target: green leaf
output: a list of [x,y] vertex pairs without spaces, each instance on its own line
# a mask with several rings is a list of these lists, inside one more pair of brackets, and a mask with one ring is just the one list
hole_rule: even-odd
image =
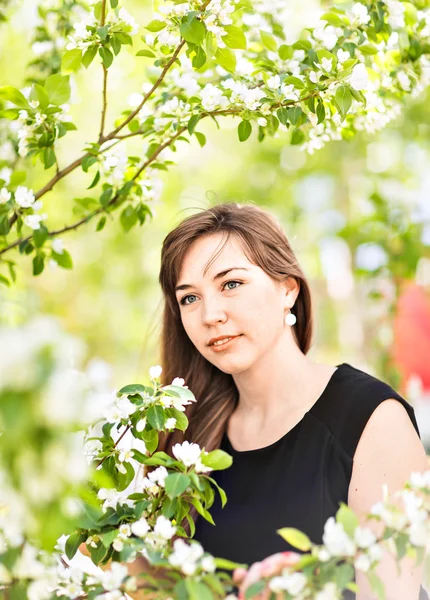
[[177,497],[181,495],[187,489],[191,482],[190,477],[184,474],[180,473],[172,473],[166,477],[165,482],[165,489],[168,496],[172,499]]
[[10,282],[4,275],[0,274],[0,283],[4,284],[5,286],[10,287],[11,283]]
[[101,231],[104,227],[106,223],[106,216],[103,216],[99,221],[97,224],[96,229],[96,231]]
[[115,9],[118,5],[118,0],[110,0],[110,4],[112,9]]
[[215,470],[222,470],[230,467],[232,463],[232,457],[227,453],[219,449],[217,449],[210,452],[206,455],[202,455],[202,463],[207,466]]
[[226,70],[230,72],[234,72],[236,67],[236,56],[232,51],[227,48],[219,48],[216,52],[214,58],[217,64],[218,64]]
[[32,86],[29,97],[31,101],[39,101],[39,107],[42,109],[46,108],[49,104],[49,99],[45,89],[40,85],[35,82]]
[[282,528],[276,531],[285,541],[295,548],[305,552],[309,551],[311,548],[311,542],[307,535],[299,530],[294,528]]
[[219,569],[229,570],[233,570],[241,566],[248,566],[243,564],[234,562],[227,559],[219,558],[214,558],[215,566]]
[[28,108],[28,103],[25,97],[21,91],[11,86],[2,86],[0,89],[0,100],[6,100],[12,103],[21,108]]
[[103,64],[106,69],[108,69],[111,65],[113,61],[113,55],[111,51],[107,48],[102,46],[99,49],[99,54],[102,59]]
[[151,454],[157,450],[158,444],[158,432],[154,429],[148,429],[144,428],[146,429],[142,433],[142,439],[144,440],[147,451]]
[[189,119],[188,124],[188,131],[190,135],[192,135],[201,117],[201,115],[199,114],[195,114]]
[[293,52],[293,48],[284,44],[282,44],[278,49],[278,54],[282,61],[283,60],[287,60],[291,58],[292,58]]
[[88,68],[91,63],[96,55],[97,53],[97,47],[98,46],[94,45],[87,48],[82,57],[82,64],[86,67],[84,68]]
[[241,29],[232,25],[228,25],[223,27],[227,34],[221,37],[226,46],[233,49],[247,49],[247,41],[245,35]]
[[93,155],[88,155],[83,158],[81,166],[83,171],[87,172],[90,167],[95,163],[97,162],[97,157]]
[[49,98],[51,104],[60,105],[65,103],[69,100],[71,91],[69,79],[69,76],[63,76],[59,74],[53,74],[47,78],[44,86]]
[[5,236],[10,232],[10,224],[9,219],[7,213],[6,213],[0,216],[0,235]]
[[351,582],[354,577],[354,568],[351,564],[344,564],[336,565],[335,578],[338,589],[344,590],[347,585]]
[[188,577],[185,581],[189,597],[189,600],[213,600],[214,598],[213,594],[210,588],[205,585],[204,583]]
[[194,134],[198,141],[201,147],[203,147],[204,146],[206,142],[206,138],[205,135],[200,132],[194,132]]
[[182,431],[186,430],[188,426],[188,419],[185,414],[185,413],[173,407],[166,410],[168,417],[172,417],[176,419],[176,428]]
[[367,574],[368,579],[372,589],[377,595],[379,600],[385,600],[385,590],[384,585],[382,581],[374,571],[369,571]]
[[100,171],[97,171],[97,172],[94,178],[93,179],[92,183],[88,187],[87,189],[91,189],[95,187],[99,181],[100,179]]
[[242,120],[240,124],[238,126],[238,133],[239,141],[242,142],[246,141],[248,139],[252,132],[252,127],[251,122],[246,120]]
[[206,520],[213,525],[215,525],[215,524],[212,517],[209,512],[205,509],[200,501],[196,498],[192,498],[191,500],[191,504],[195,507],[198,513]]
[[350,91],[347,87],[342,85],[337,88],[335,96],[336,103],[342,115],[344,118],[346,114],[351,106],[352,102],[352,96]]
[[65,545],[65,553],[70,561],[75,555],[80,545],[85,542],[88,536],[84,533],[76,532],[71,535],[68,538]]
[[303,112],[301,108],[299,106],[295,106],[287,109],[288,114],[288,118],[292,125],[296,125]]
[[196,53],[192,60],[192,65],[194,69],[200,69],[206,63],[207,57],[202,47],[198,46],[197,45]]
[[224,507],[227,501],[227,497],[225,492],[218,484],[215,480],[209,477],[208,478],[208,479],[217,489],[219,493],[221,501],[222,507]]
[[183,39],[196,45],[201,46],[205,38],[206,30],[204,24],[198,19],[194,18],[190,23],[186,22],[181,24],[180,29],[180,34]]
[[302,144],[305,138],[305,136],[302,130],[300,129],[296,129],[292,132],[291,139],[291,145],[297,145]]
[[275,52],[277,52],[278,48],[277,43],[274,37],[268,33],[262,30],[261,32],[260,30],[260,37],[263,44],[268,50]]
[[38,248],[42,247],[48,237],[48,230],[44,225],[40,225],[40,229],[34,230],[33,235],[33,239],[35,247]]
[[245,590],[245,600],[250,600],[261,593],[266,587],[266,582],[262,580],[256,582],[250,586]]
[[110,40],[110,45],[116,57],[116,55],[118,55],[121,49],[122,45],[120,41],[117,36],[112,36]]
[[26,171],[14,171],[11,176],[10,183],[10,187],[12,188],[17,186],[23,183],[26,179],[27,174]]
[[52,146],[50,146],[43,149],[43,161],[45,169],[47,169],[53,166],[56,162],[56,156],[54,150]]
[[377,54],[378,51],[376,47],[370,44],[362,44],[364,45],[360,45],[359,48],[360,52],[361,52],[366,55],[373,55]]
[[61,66],[61,70],[65,73],[70,73],[78,70],[82,63],[82,50],[76,48],[71,50],[66,51],[62,58]]
[[33,275],[36,276],[42,273],[44,269],[44,256],[42,255],[36,255],[33,259]]
[[109,548],[112,543],[116,538],[118,534],[118,530],[116,529],[111,529],[113,530],[104,533],[100,536],[102,543],[105,548]]
[[150,425],[155,429],[159,431],[163,430],[165,422],[165,413],[163,408],[158,405],[154,405],[149,408],[147,414],[147,420]]
[[118,396],[121,395],[133,395],[138,393],[142,393],[146,392],[147,389],[145,385],[139,384],[130,384],[123,387],[117,392]]
[[345,23],[343,19],[337,14],[332,12],[328,12],[323,14],[319,19],[323,20],[336,27],[344,27]]
[[59,266],[66,269],[71,269],[73,268],[73,264],[71,256],[67,250],[62,250],[64,251],[60,254],[53,251],[52,252],[52,256]]
[[107,25],[100,27],[97,28],[97,33],[101,40],[104,42],[106,41],[107,35],[109,31],[109,29]]
[[154,33],[158,32],[162,30],[166,27],[166,23],[164,21],[158,20],[152,20],[145,28],[149,31],[153,33]]
[[355,514],[346,504],[342,503],[336,514],[336,521],[342,525],[346,533],[351,537],[353,537],[355,530],[359,524],[359,520],[356,514]]
[[286,108],[282,107],[280,107],[277,111],[277,116],[281,124],[282,124],[285,126],[287,125],[288,121],[288,112]]
[[96,565],[98,566],[98,565],[103,559],[107,552],[107,550],[101,542],[96,546],[98,547],[94,548],[87,545],[87,549],[89,550],[91,557],[92,562]]
[[142,49],[136,53],[136,56],[143,56],[153,58],[155,58],[156,55],[152,52],[148,50],[144,49]]
[[129,232],[132,228],[137,222],[138,218],[135,208],[133,206],[129,205],[121,212],[120,219],[121,224],[125,232]]
[[325,119],[325,109],[323,101],[322,102],[319,98],[318,102],[316,112],[318,119],[318,124],[324,121]]

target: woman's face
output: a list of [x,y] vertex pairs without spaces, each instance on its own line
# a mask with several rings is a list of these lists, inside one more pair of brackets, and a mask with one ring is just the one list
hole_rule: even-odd
[[[219,249],[225,239],[225,234],[219,233],[200,238],[192,245],[185,255],[178,278],[176,295],[184,328],[192,343],[204,357],[222,371],[233,375],[247,370],[276,345],[285,332],[284,317],[289,307],[293,305],[297,292],[293,288],[290,292],[287,283],[280,284],[271,278],[263,269],[249,262],[238,240],[234,235],[230,236],[222,251],[204,275],[205,266]],[[224,345],[212,345],[211,340],[221,337],[234,337]]]

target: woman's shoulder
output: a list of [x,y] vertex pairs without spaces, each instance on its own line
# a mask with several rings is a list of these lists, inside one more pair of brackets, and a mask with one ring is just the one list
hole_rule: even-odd
[[337,369],[333,382],[324,398],[324,402],[319,402],[315,407],[314,415],[325,424],[335,438],[339,441],[346,452],[352,459],[362,433],[368,421],[377,407],[385,401],[393,399],[398,401],[405,409],[415,429],[419,436],[419,431],[413,407],[391,386],[379,378],[363,370],[348,363],[342,363]]

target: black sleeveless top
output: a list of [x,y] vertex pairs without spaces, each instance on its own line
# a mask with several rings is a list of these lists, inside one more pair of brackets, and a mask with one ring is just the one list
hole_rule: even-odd
[[294,549],[275,532],[281,527],[294,527],[306,533],[314,543],[321,544],[325,523],[329,517],[334,516],[341,502],[348,503],[348,490],[352,472],[354,454],[366,423],[377,406],[387,399],[396,399],[402,403],[419,435],[413,407],[386,383],[344,362],[338,366],[318,400],[297,424],[277,441],[265,447],[246,451],[235,451],[225,433],[220,447],[234,457],[232,467],[210,474],[227,493],[227,504],[222,509],[218,494],[210,511],[216,526],[199,517],[196,521],[195,539],[201,543],[206,551],[215,556],[249,564],[275,553]]

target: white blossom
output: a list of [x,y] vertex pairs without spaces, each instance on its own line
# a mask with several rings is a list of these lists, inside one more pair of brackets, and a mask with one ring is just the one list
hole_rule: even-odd
[[35,200],[35,196],[33,190],[29,189],[24,186],[18,186],[16,190],[14,195],[15,201],[19,206],[23,208],[27,208],[31,207]]
[[0,189],[0,204],[4,204],[8,202],[10,200],[11,196],[11,192],[8,191],[7,188],[4,187]]
[[150,531],[150,527],[147,521],[143,516],[141,519],[131,524],[131,529],[132,533],[138,537],[143,538],[144,538],[149,531]]
[[63,254],[64,250],[64,245],[63,240],[59,238],[55,238],[52,242],[51,246],[53,251],[58,254]]
[[334,517],[330,517],[325,524],[324,528],[323,541],[326,548],[332,556],[339,556],[343,555],[352,556],[355,552],[355,544],[347,534],[341,524],[336,522]]
[[405,20],[404,16],[405,8],[404,3],[397,0],[385,0],[385,3],[388,9],[388,13],[387,22],[393,29],[399,29],[405,27]]
[[314,597],[314,600],[339,600],[340,596],[336,584],[332,582],[324,584],[323,590],[319,591]]
[[278,593],[284,591],[288,592],[291,596],[297,596],[305,587],[307,582],[307,578],[301,573],[287,573],[283,575],[272,578],[269,583],[269,587],[273,592]]
[[187,442],[189,441],[185,441],[181,444],[177,443],[172,447],[172,452],[177,460],[181,461],[186,467],[194,466],[197,472],[208,472],[212,470],[212,469],[202,464],[201,459],[202,450],[198,444]]
[[410,91],[411,89],[411,81],[407,74],[403,71],[399,71],[397,74],[397,79],[403,91]]
[[368,13],[367,7],[362,3],[358,2],[353,5],[352,10],[352,14],[356,23],[359,25],[366,25],[370,21],[370,17]]
[[45,214],[34,214],[28,215],[24,217],[24,224],[33,230],[37,230],[40,229],[40,223],[47,218],[47,214],[43,213]]
[[350,59],[350,53],[341,49],[339,49],[336,54],[337,58],[340,63],[344,63],[346,60]]
[[364,64],[358,63],[360,64],[355,65],[352,71],[350,78],[350,83],[352,87],[356,90],[363,90],[367,88],[369,84],[369,79],[368,75],[367,70]]
[[184,379],[179,377],[175,377],[173,380],[171,385],[177,386],[180,387],[188,387],[184,385],[185,381]]
[[[198,568],[198,562],[202,557],[204,552],[202,547],[198,542],[194,542],[187,544],[183,539],[177,539],[174,543],[172,552],[168,559],[170,564],[173,566],[179,567],[185,575],[193,575]],[[206,557],[206,561],[205,564],[210,568],[204,569],[210,572],[213,564],[213,560],[212,557]],[[209,564],[211,559],[212,559],[211,564]],[[203,560],[202,562],[202,568],[203,566]]]
[[214,85],[208,82],[200,92],[200,96],[202,100],[202,107],[207,111],[212,111],[218,108],[222,108],[228,105],[228,99],[223,95],[223,91]]
[[150,377],[154,379],[159,378],[162,372],[162,367],[159,365],[154,366],[150,367],[149,372]]
[[275,91],[279,89],[280,85],[280,78],[278,74],[272,76],[267,79],[266,84],[270,89],[275,90]]
[[354,532],[354,536],[356,544],[360,548],[367,548],[372,545],[376,542],[376,537],[372,530],[368,528],[357,526]]
[[361,554],[355,559],[354,564],[355,568],[361,571],[366,572],[370,569],[371,565],[371,561],[368,555],[364,554]]
[[175,418],[172,417],[167,419],[165,424],[165,428],[168,430],[173,430],[175,427],[177,422]]
[[154,527],[154,534],[158,537],[164,540],[170,540],[174,535],[176,531],[176,526],[172,525],[171,521],[162,515],[160,515],[157,519],[156,523]]

